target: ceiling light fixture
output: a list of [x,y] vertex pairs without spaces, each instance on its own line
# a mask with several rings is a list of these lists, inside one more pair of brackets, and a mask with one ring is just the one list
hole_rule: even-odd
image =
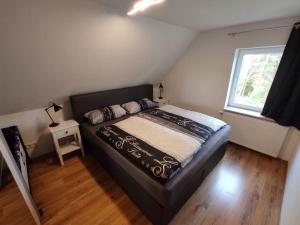
[[132,8],[127,14],[129,16],[136,14],[136,13],[144,11],[144,10],[153,5],[155,5],[163,2],[165,0],[140,0],[136,2],[135,3]]

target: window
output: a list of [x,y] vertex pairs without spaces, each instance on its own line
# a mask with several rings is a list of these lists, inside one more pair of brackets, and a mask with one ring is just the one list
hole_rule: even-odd
[[241,49],[236,50],[232,73],[231,81],[229,87],[228,96],[226,106],[240,109],[249,110],[257,112],[261,112],[265,102],[279,64],[284,50],[284,46],[277,46],[275,47],[265,47]]

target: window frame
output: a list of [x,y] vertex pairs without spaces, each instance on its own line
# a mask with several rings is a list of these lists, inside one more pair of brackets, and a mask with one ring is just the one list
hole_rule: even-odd
[[265,46],[261,47],[243,48],[236,48],[232,67],[231,76],[228,88],[227,96],[225,104],[225,109],[228,108],[234,108],[238,109],[247,110],[259,113],[262,111],[262,108],[243,104],[235,103],[234,100],[235,95],[239,78],[243,59],[244,56],[248,54],[277,53],[283,53],[285,46],[286,45],[279,45],[275,46]]

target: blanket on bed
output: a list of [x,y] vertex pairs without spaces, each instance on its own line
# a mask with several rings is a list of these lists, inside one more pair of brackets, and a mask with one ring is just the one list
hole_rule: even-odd
[[109,144],[120,153],[129,160],[149,175],[157,179],[162,182],[167,181],[177,173],[181,167],[179,162],[173,157],[165,153],[160,151],[136,137],[129,134],[116,126],[113,125],[105,127],[100,127],[97,133],[103,140]]
[[136,115],[122,121],[118,122],[113,125],[101,127],[97,130],[97,135],[119,152],[125,157],[148,174],[162,182],[166,181],[173,177],[179,170],[187,165],[205,142],[218,130],[226,124],[221,121],[205,115],[171,106],[172,107],[162,107],[158,109],[153,109]]

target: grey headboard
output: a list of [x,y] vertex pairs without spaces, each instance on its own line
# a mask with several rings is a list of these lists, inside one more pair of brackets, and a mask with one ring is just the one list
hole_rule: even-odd
[[87,112],[96,109],[115,104],[121,104],[130,101],[145,98],[153,99],[153,85],[149,84],[143,85],[118,89],[108,90],[96,92],[91,93],[81,94],[70,96],[70,101],[75,121],[76,119],[80,123],[84,121],[83,115]]

